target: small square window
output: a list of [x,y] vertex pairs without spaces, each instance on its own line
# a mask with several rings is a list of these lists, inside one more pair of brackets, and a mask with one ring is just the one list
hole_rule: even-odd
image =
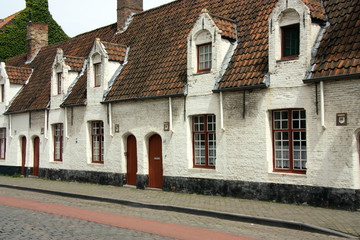
[[3,160],[5,159],[6,145],[6,129],[4,128],[0,128],[0,159]]
[[287,27],[282,27],[282,59],[293,58],[294,58],[298,57],[299,53],[299,43],[300,45],[299,35],[300,29],[299,24],[294,24],[296,25],[285,26]]
[[96,63],[98,64],[94,64],[94,87],[100,87],[101,83],[101,67],[100,63]]
[[210,44],[206,44],[198,46],[198,72],[208,72],[211,70],[212,66],[212,47],[211,42]]
[[60,94],[61,94],[62,90],[62,73],[57,73],[57,93]]

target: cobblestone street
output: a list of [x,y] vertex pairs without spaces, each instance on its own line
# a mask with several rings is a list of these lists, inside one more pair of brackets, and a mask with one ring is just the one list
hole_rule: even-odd
[[55,215],[23,209],[13,208],[15,207],[0,206],[1,217],[0,224],[0,239],[12,239],[27,240],[31,239],[42,240],[77,239],[79,240],[100,239],[124,239],[128,240],[135,239],[152,239],[156,240],[171,239],[166,237],[151,234],[132,230],[124,229],[107,225],[90,222],[83,220]]
[[[261,239],[342,239],[337,237],[307,232],[240,222],[226,220],[214,218],[181,213],[154,210],[143,208],[137,208],[116,204],[57,196],[47,194],[35,193],[4,188],[0,188],[1,195],[71,206],[83,209],[87,209],[128,216],[193,227],[212,230]],[[114,227],[106,225],[76,219],[27,210],[1,206],[0,211],[5,214],[0,221],[0,239],[170,239],[165,237],[141,232]]]

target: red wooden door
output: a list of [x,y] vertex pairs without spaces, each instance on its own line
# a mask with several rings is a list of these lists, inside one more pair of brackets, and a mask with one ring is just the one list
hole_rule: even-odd
[[130,185],[135,185],[136,187],[136,183],[137,165],[137,149],[136,140],[135,136],[131,135],[127,138],[127,184]]
[[152,136],[151,136],[149,140],[149,187],[154,188],[162,188],[163,186],[163,177],[162,156],[162,141],[160,136],[156,134]]
[[36,137],[34,140],[34,159],[33,172],[33,176],[39,176],[39,153],[40,141],[39,137]]
[[21,148],[22,154],[22,160],[21,171],[21,175],[24,175],[25,174],[25,170],[26,156],[26,137],[24,137],[26,136],[22,137],[22,141],[21,145],[22,144]]

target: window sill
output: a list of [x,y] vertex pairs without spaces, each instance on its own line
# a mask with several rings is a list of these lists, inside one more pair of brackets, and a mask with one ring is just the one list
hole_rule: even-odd
[[299,60],[299,55],[296,55],[296,56],[281,58],[280,60],[276,60],[276,63],[287,62]]
[[64,162],[62,161],[51,161],[50,164],[62,164]]
[[104,166],[104,162],[91,162],[87,165],[101,166]]
[[277,175],[282,176],[280,175],[287,176],[293,176],[300,177],[304,177],[308,176],[306,174],[306,172],[288,172],[276,171],[272,171],[274,172],[270,172],[269,175]]
[[191,167],[193,168],[189,168],[188,171],[191,173],[214,173],[216,172],[216,168],[197,168]]
[[203,75],[211,73],[210,69],[209,71],[199,72],[197,72],[193,74],[194,76]]

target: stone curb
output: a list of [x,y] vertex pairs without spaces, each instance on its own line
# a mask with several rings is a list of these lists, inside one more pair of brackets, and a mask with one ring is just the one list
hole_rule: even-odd
[[299,222],[291,221],[269,218],[230,213],[199,209],[184,207],[146,203],[118,199],[95,196],[87,195],[65,192],[50,190],[26,187],[19,186],[15,185],[0,184],[0,187],[14,189],[18,190],[35,192],[54,195],[73,198],[119,204],[134,207],[176,212],[218,218],[228,220],[244,222],[264,225],[278,227],[287,228],[291,229],[304,231],[324,234],[348,238],[357,239],[356,237],[348,234],[325,228],[320,227],[313,225]]

